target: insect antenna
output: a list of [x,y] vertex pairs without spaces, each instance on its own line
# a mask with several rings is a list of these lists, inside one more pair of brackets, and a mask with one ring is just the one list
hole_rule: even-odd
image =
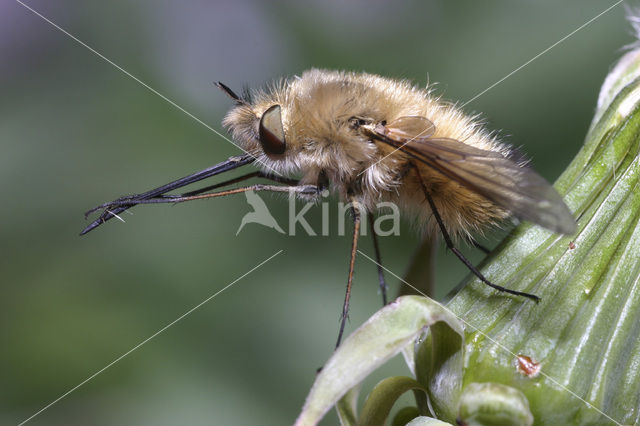
[[237,103],[235,104],[241,104],[245,105],[249,103],[248,102],[247,100],[239,96],[232,90],[227,86],[221,82],[214,82],[214,83],[217,87],[223,91],[232,99]]

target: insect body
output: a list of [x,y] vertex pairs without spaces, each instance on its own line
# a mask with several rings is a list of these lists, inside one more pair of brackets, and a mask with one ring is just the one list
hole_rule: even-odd
[[[455,237],[471,238],[472,234],[496,224],[511,215],[536,223],[553,231],[568,234],[575,231],[574,218],[556,191],[530,167],[516,151],[502,143],[475,118],[465,115],[459,108],[432,95],[428,89],[417,88],[409,83],[368,74],[313,69],[242,99],[223,84],[217,84],[236,102],[222,122],[246,154],[146,193],[122,198],[90,210],[105,209],[100,217],[85,229],[85,233],[122,211],[137,204],[185,201],[226,195],[251,190],[276,191],[293,191],[304,196],[312,195],[327,187],[353,205],[355,225],[347,290],[343,311],[343,327],[347,312],[361,213],[373,214],[377,204],[384,201],[396,203],[404,213],[416,219],[426,234],[434,234],[440,229],[447,244],[462,261],[488,285],[503,291],[536,299],[533,295],[503,288],[488,281],[462,255],[453,245]],[[170,191],[201,179],[239,167],[253,161],[261,170],[227,182],[177,196],[166,194]],[[254,177],[266,178],[278,183],[211,192],[214,188]]]
[[[475,120],[465,115],[453,105],[439,101],[426,90],[418,89],[405,82],[364,74],[311,70],[299,77],[275,86],[269,91],[256,93],[254,101],[240,101],[226,116],[224,123],[241,146],[266,166],[265,171],[276,171],[284,175],[300,174],[300,183],[317,185],[327,178],[330,185],[344,199],[353,199],[371,211],[379,201],[394,201],[406,212],[415,215],[430,233],[437,226],[423,192],[429,192],[449,234],[465,236],[494,224],[512,214],[562,233],[572,233],[575,227],[573,218],[558,194],[509,147],[501,143]],[[270,129],[280,143],[272,143],[272,138],[261,138],[261,128]],[[270,118],[260,124],[263,115]]]

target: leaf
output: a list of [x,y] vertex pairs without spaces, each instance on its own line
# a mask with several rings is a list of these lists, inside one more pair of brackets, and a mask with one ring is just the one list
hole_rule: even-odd
[[351,389],[340,399],[336,405],[336,410],[341,426],[355,426],[357,422],[357,402],[359,394],[359,386],[356,386]]
[[[437,252],[437,247],[438,239],[427,237],[422,240],[420,245],[413,255],[411,263],[404,280],[406,282],[401,284],[398,295],[400,296],[409,295],[421,295],[429,297],[433,296],[434,283],[435,277],[435,256]],[[414,347],[407,346],[402,350],[402,354],[409,369],[415,376],[414,357]],[[410,282],[410,286],[405,284]]]
[[432,300],[416,296],[403,296],[381,309],[348,337],[328,361],[317,376],[295,425],[299,426],[315,425],[344,394],[359,383],[370,373],[400,351],[422,333],[424,329],[437,323],[442,323],[462,339],[463,331],[461,323],[443,306]]
[[[480,269],[488,279],[497,284],[535,294],[541,297],[540,303],[535,304],[494,292],[472,277],[447,306],[464,320],[466,328],[466,359],[462,385],[465,393],[471,382],[500,383],[519,390],[526,396],[532,413],[539,424],[632,424],[640,422],[640,328],[636,317],[640,307],[640,138],[640,70],[635,61],[632,65],[634,78],[625,77],[626,87],[613,82],[603,89],[602,102],[604,110],[598,112],[582,149],[556,183],[556,187],[578,219],[578,230],[574,235],[562,237],[529,224],[522,224],[506,239]],[[519,374],[514,362],[518,355],[528,356],[540,365],[540,374],[534,377]],[[456,407],[455,395],[450,401],[440,397],[433,405],[448,417]]]
[[447,423],[434,418],[423,416],[415,418],[410,422],[405,425],[407,426],[454,426],[450,423]]
[[401,395],[407,391],[412,390],[426,394],[426,389],[419,383],[412,378],[400,376],[395,376],[384,379],[376,385],[369,395],[364,405],[361,416],[358,419],[358,426],[377,425],[384,425],[394,404]]
[[470,426],[531,426],[534,420],[529,408],[528,400],[520,391],[508,386],[492,383],[471,383],[465,387],[460,399],[460,405],[458,418],[460,423]]
[[457,410],[457,405],[462,388],[464,373],[464,339],[439,324],[432,325],[427,336],[416,344],[415,351],[415,372],[417,380],[427,388],[432,409],[438,418],[455,422]]
[[404,426],[409,423],[413,420],[420,417],[420,413],[417,407],[411,406],[407,406],[399,409],[394,418],[390,426]]

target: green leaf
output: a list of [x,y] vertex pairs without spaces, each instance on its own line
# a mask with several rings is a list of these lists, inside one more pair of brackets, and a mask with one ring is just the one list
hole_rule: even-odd
[[[622,92],[626,86],[630,85],[640,74],[640,49],[636,49],[626,53],[618,62],[614,68],[610,71],[601,88],[597,103],[597,111],[592,122],[597,123],[601,119],[603,114],[608,111],[611,104],[618,94]],[[628,115],[628,112],[620,112],[620,117]],[[629,99],[629,95],[625,95],[625,98]]]
[[356,386],[351,389],[340,399],[336,405],[336,410],[341,426],[355,426],[357,422],[357,402],[359,394],[359,386]]
[[412,378],[400,376],[395,376],[384,379],[376,385],[369,395],[364,405],[361,415],[358,420],[358,426],[377,425],[384,425],[393,405],[401,395],[407,391],[412,390],[424,394],[426,393],[426,389],[419,383]]
[[464,338],[454,333],[439,324],[435,324],[430,329],[428,334],[425,338],[418,340],[415,346],[415,363],[414,367],[417,380],[424,385],[427,389],[432,409],[438,418],[454,421],[457,413],[457,404],[462,388],[464,373]]
[[[466,358],[463,388],[474,382],[501,383],[520,390],[526,397],[537,423],[544,424],[620,423],[631,424],[640,422],[640,329],[637,318],[640,307],[640,110],[640,85],[638,61],[634,60],[627,71],[616,67],[613,71],[625,82],[609,81],[599,99],[603,110],[598,111],[582,149],[555,185],[579,220],[576,235],[562,237],[530,224],[520,225],[482,266],[482,273],[495,284],[536,294],[543,299],[538,304],[495,292],[472,278],[447,306],[464,320],[466,328]],[[514,365],[517,354],[527,355],[541,364],[541,373],[533,378],[521,374]],[[449,413],[457,407],[453,398],[444,412]]]
[[295,425],[315,425],[335,403],[349,390],[358,384],[370,373],[400,351],[422,333],[424,329],[438,323],[442,323],[462,340],[463,332],[462,325],[449,311],[435,301],[417,296],[403,296],[381,309],[348,337],[328,361],[316,378],[300,415]]
[[399,409],[394,418],[390,426],[404,426],[420,416],[420,411],[416,408],[418,407],[409,406]]
[[465,387],[460,399],[460,405],[458,418],[460,423],[470,426],[529,426],[533,424],[533,417],[530,411],[527,399],[520,391],[508,386],[492,383],[471,383]]
[[[405,275],[405,281],[400,287],[398,296],[411,295],[420,295],[429,297],[433,295],[434,282],[435,278],[435,256],[437,252],[437,239],[428,237],[423,239],[413,256],[409,269]],[[414,351],[413,347],[407,346],[402,350],[402,354],[409,369],[415,376],[414,361]],[[405,283],[409,283],[412,285],[406,285]]]
[[406,426],[452,426],[451,423],[447,423],[430,417],[421,416],[413,419],[413,420],[406,424]]

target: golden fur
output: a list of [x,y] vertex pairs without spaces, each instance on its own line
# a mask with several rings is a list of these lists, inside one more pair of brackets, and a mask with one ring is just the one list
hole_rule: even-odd
[[[437,225],[427,202],[416,170],[408,166],[411,160],[405,153],[379,141],[373,141],[350,125],[349,119],[353,117],[365,117],[377,122],[390,122],[402,116],[422,116],[434,123],[436,128],[434,136],[455,139],[477,148],[497,152],[509,157],[512,149],[499,142],[493,134],[484,129],[476,118],[466,115],[454,105],[442,101],[427,89],[418,88],[406,81],[389,79],[370,74],[312,69],[297,77],[277,83],[265,91],[254,92],[252,102],[240,103],[228,112],[223,122],[238,143],[257,159],[265,171],[275,170],[284,175],[299,177],[302,184],[318,184],[322,172],[328,179],[332,190],[338,193],[343,200],[355,199],[371,212],[380,201],[393,201],[405,212],[416,218],[426,232],[433,233]],[[432,197],[447,229],[452,236],[467,236],[508,217],[509,212],[423,163],[412,161],[419,171],[424,186]],[[261,115],[274,104],[280,104],[287,151],[281,155],[269,155],[264,152],[258,138],[258,128]]]

